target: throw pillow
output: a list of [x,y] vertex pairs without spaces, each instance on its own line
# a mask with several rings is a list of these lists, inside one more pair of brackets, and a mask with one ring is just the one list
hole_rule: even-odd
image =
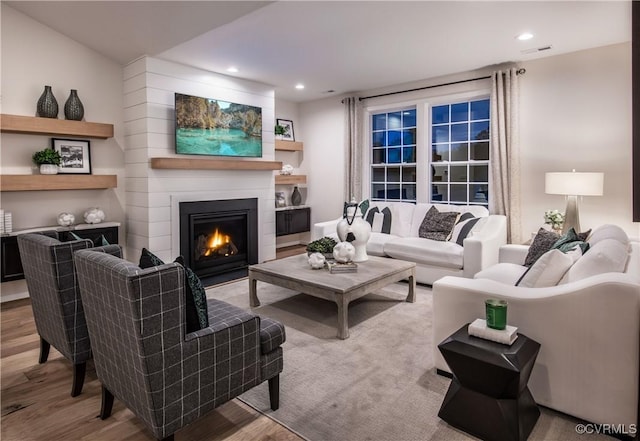
[[370,203],[368,199],[366,199],[360,203],[359,207],[363,216],[366,214],[369,208]]
[[557,233],[540,228],[535,236],[526,256],[524,265],[529,267],[544,254],[551,249],[554,244],[560,237]]
[[[368,210],[365,219],[372,227],[372,232],[379,232],[387,234],[390,234],[392,217],[391,210],[386,206],[381,212],[377,207],[373,207]],[[383,219],[382,224],[379,230],[374,230],[374,221],[376,213],[380,213],[383,215]]]
[[371,231],[381,233],[382,231],[383,224],[384,220],[384,216],[382,213],[376,212],[373,217],[373,222],[371,227]]
[[[204,294],[204,289],[200,281],[190,268],[185,267],[183,257],[179,256],[175,261],[185,268],[185,307],[186,333],[193,332],[208,326],[208,314],[206,311],[206,296],[204,296],[204,315],[205,319],[201,321],[201,313],[197,304],[202,305],[202,297]],[[144,269],[156,266],[164,265],[164,261],[145,248],[143,248],[139,263],[140,268]],[[196,280],[190,281],[194,276]],[[192,284],[196,288],[192,290]],[[201,325],[207,323],[203,326]]]
[[588,250],[589,244],[585,242],[579,237],[586,237],[585,233],[577,234],[574,228],[570,228],[569,231],[562,236],[552,245],[551,249],[557,249],[565,253],[573,250],[578,247],[580,248],[583,254]]
[[464,239],[467,238],[480,219],[475,217],[470,213],[465,213],[460,216],[454,227],[449,241],[454,242],[461,246],[463,246]]
[[561,283],[567,283],[579,280],[595,275],[610,272],[615,272],[619,273],[624,271],[629,254],[628,250],[628,246],[621,243],[617,239],[611,238],[607,238],[599,241],[594,245],[581,257],[574,264],[563,279]]
[[446,241],[451,234],[459,215],[458,212],[439,212],[436,207],[432,206],[427,212],[419,228],[419,237],[440,241]]
[[516,284],[516,286],[536,288],[555,286],[562,278],[572,265],[574,261],[572,257],[555,248],[543,254],[528,270],[527,270]]
[[[188,291],[187,299],[192,302],[196,312],[199,326],[192,330],[204,329],[203,328],[209,327],[207,302],[205,289],[197,275],[190,268],[185,265],[183,256],[178,256],[175,261],[184,267]],[[187,315],[187,332],[193,332],[189,330],[190,321],[189,313]],[[194,319],[192,315],[191,320]]]

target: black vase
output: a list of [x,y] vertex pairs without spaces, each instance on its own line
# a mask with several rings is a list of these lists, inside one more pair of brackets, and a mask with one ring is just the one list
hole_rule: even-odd
[[299,206],[301,203],[302,196],[298,189],[298,187],[296,186],[293,191],[291,197],[291,199],[292,205],[297,206]]
[[77,90],[71,89],[70,95],[65,104],[64,108],[65,118],[68,120],[82,121],[84,114],[84,107],[77,94]]
[[45,86],[45,88],[37,103],[37,114],[39,117],[52,118],[57,118],[58,112],[58,105],[57,101],[52,93],[51,86]]

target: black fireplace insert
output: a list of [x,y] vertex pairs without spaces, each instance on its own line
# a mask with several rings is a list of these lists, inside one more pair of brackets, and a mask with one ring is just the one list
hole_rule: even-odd
[[179,203],[180,219],[180,253],[185,257],[185,262],[201,279],[206,286],[247,276],[248,265],[258,263],[258,221],[257,198],[244,199],[220,200],[185,202]]

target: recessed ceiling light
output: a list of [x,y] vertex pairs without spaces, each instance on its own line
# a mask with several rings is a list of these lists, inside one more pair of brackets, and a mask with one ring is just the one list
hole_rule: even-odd
[[238,72],[238,68],[237,68],[233,66],[230,67],[226,70],[231,73],[236,73]]
[[300,84],[296,84],[295,88],[301,90],[305,88],[305,86],[303,84],[299,83]]
[[516,37],[518,40],[523,41],[529,40],[533,38],[533,34],[532,34],[528,32],[523,32]]

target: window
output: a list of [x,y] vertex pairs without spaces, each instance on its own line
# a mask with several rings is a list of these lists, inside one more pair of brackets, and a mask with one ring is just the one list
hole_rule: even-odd
[[431,201],[441,203],[483,205],[488,206],[489,184],[489,151],[490,105],[489,99],[484,99],[432,107],[431,116],[432,145],[431,158]]
[[392,112],[372,114],[371,123],[371,196],[371,200],[388,200],[416,202],[416,108],[411,108]]

